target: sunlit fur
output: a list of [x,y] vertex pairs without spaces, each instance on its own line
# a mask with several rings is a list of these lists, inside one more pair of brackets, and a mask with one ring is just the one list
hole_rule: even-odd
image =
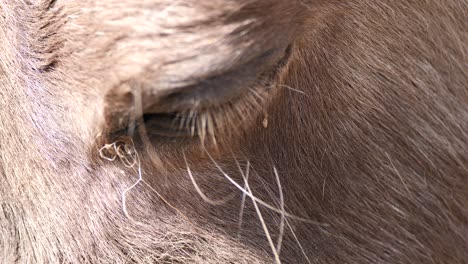
[[[351,0],[347,1],[315,0],[0,0],[0,263],[272,263],[468,263],[468,3],[463,0]],[[197,131],[187,138],[159,137],[150,124],[142,123],[143,115],[156,112],[162,94],[168,93],[175,83],[182,86],[233,67],[270,49],[291,46],[291,53],[284,66],[271,72],[268,81],[259,80],[241,96],[222,106],[200,110],[194,107],[181,114],[186,126]]]

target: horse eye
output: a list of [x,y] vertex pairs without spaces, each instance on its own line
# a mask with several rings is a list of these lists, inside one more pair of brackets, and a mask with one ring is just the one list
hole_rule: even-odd
[[[206,132],[208,128],[214,131],[214,127],[209,127],[208,120],[235,104],[246,100],[246,96],[255,88],[269,89],[275,85],[271,82],[286,64],[291,54],[291,44],[282,51],[270,49],[258,56],[221,73],[209,75],[205,78],[192,81],[190,85],[169,89],[159,95],[151,97],[153,103],[144,109],[142,119],[135,123],[128,122],[128,126],[145,125],[148,136],[155,138],[157,142],[192,139]],[[127,133],[129,127],[123,127],[116,134]],[[148,101],[143,104],[148,105]]]

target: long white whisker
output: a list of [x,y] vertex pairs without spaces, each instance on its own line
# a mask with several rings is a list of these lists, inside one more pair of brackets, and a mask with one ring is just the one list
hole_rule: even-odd
[[279,236],[278,236],[276,249],[278,253],[279,255],[281,251],[281,250],[284,233],[285,220],[285,216],[284,211],[285,213],[284,204],[284,198],[283,194],[282,187],[278,173],[276,167],[273,167],[278,187],[280,198],[280,204],[282,213],[281,215],[281,219],[279,231]]
[[185,152],[183,152],[184,161],[185,161],[187,169],[188,174],[193,184],[195,189],[202,199],[206,202],[213,205],[220,205],[226,203],[227,199],[217,200],[213,200],[209,198],[202,192],[193,176],[188,164],[186,157]]
[[[263,228],[269,244],[273,253],[275,261],[278,264],[282,263],[281,262],[279,255],[272,240],[270,233],[267,227],[261,212],[258,206],[256,201],[253,198],[254,196],[250,187],[247,180],[248,174],[246,175],[242,174],[246,187],[247,190],[250,194],[251,199],[262,226],[262,228]],[[248,162],[246,167],[250,167],[250,163]],[[247,172],[249,172],[248,169]]]
[[[246,193],[243,192],[242,195],[240,212],[239,212],[238,231],[237,237],[240,239],[243,219],[244,210],[246,198]],[[246,178],[244,182],[244,188],[247,188],[245,181],[248,181],[249,173],[250,166],[247,166],[245,175]],[[242,169],[239,164],[236,158],[235,160],[241,174],[243,173]]]
[[236,187],[244,193],[250,198],[253,199],[260,204],[265,207],[275,212],[282,214],[284,213],[284,215],[292,219],[312,224],[323,226],[329,226],[328,224],[319,222],[305,218],[293,215],[289,213],[283,211],[283,212],[279,209],[255,197],[245,189],[242,187],[234,180],[222,170],[222,169],[208,152],[205,149],[205,151],[211,160],[217,168],[229,182],[230,182]]
[[311,264],[312,263],[309,258],[305,252],[305,251],[297,236],[296,235],[296,234],[292,227],[287,219],[286,218],[286,223],[288,226],[288,227],[293,235],[293,236],[296,241],[296,242],[301,250],[301,251],[309,264]]
[[298,93],[306,96],[309,97],[309,95],[305,92],[299,89],[294,88],[290,86],[283,84],[276,84],[274,85],[266,87],[268,88],[272,88],[276,86],[287,88],[287,89]]

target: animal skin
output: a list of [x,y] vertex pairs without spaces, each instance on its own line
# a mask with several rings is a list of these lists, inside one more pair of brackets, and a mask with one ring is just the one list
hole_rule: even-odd
[[0,0],[0,263],[456,263],[468,263],[468,4],[465,0],[127,0]]

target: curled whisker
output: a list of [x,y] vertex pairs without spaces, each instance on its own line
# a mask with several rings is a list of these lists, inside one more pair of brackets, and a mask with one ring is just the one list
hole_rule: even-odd
[[[122,141],[117,141],[111,144],[107,144],[102,148],[100,150],[100,155],[105,159],[110,161],[114,161],[118,158],[123,163],[125,167],[133,169],[137,173],[138,177],[136,181],[122,192],[121,198],[123,211],[126,217],[136,222],[130,215],[127,208],[127,197],[128,193],[141,183],[145,184],[148,187],[165,203],[174,210],[178,213],[187,221],[192,224],[189,218],[178,209],[166,200],[160,193],[144,180],[142,172],[141,163],[140,157],[133,144],[133,142],[130,138],[129,142]],[[105,150],[112,150],[106,155],[101,153]]]
[[129,214],[127,208],[126,199],[127,201],[127,193],[134,188],[143,180],[141,170],[141,162],[138,154],[134,148],[133,142],[130,138],[130,143],[123,140],[119,140],[110,144],[104,145],[99,151],[100,157],[109,161],[114,161],[118,158],[124,165],[126,167],[136,169],[133,167],[137,166],[136,170],[138,177],[137,181],[135,182],[129,187],[122,192],[121,198],[123,211],[126,217],[134,221]]
[[115,143],[111,143],[113,144],[106,144],[102,147],[99,150],[99,156],[104,159],[112,162],[113,160],[114,162],[117,157],[118,156],[113,154],[113,153],[115,150]]
[[143,178],[141,170],[141,163],[137,153],[136,156],[138,161],[137,172],[138,178],[136,182],[135,182],[129,187],[123,191],[122,196],[122,203],[123,211],[126,217],[134,221],[131,217],[128,212],[126,203],[127,193],[137,186],[139,183],[143,181]]

